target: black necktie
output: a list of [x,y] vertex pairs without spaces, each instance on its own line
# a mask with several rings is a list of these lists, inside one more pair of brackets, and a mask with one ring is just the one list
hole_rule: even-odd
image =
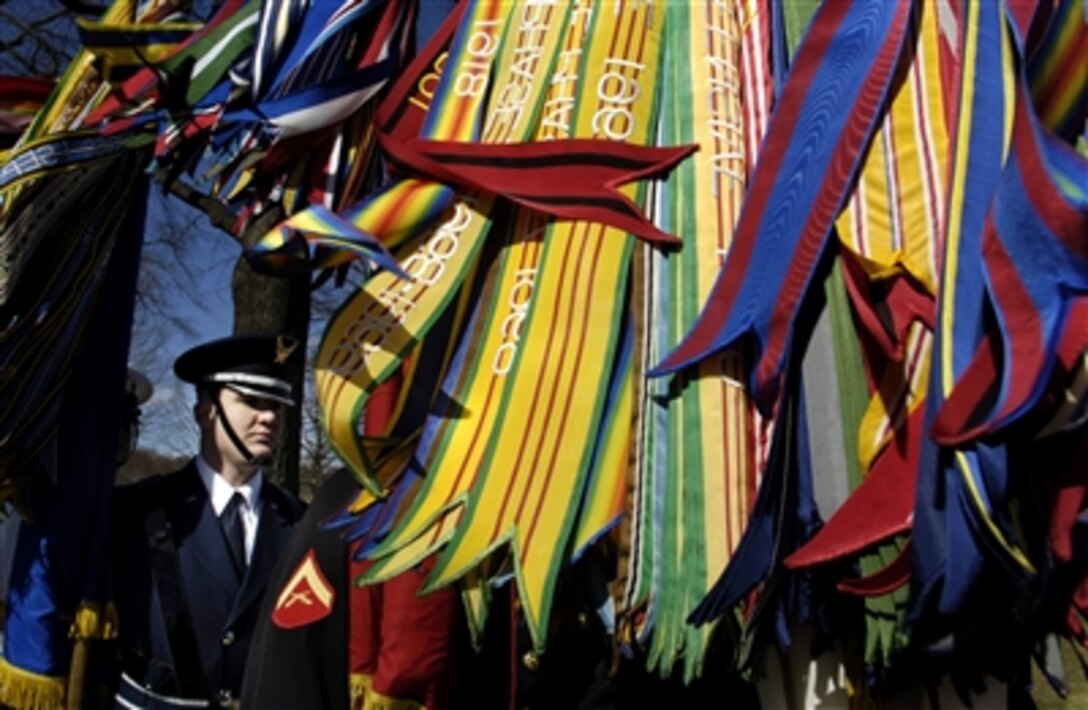
[[237,570],[240,575],[246,566],[245,553],[245,535],[241,509],[245,504],[245,497],[239,492],[235,492],[220,516],[220,520],[229,549]]

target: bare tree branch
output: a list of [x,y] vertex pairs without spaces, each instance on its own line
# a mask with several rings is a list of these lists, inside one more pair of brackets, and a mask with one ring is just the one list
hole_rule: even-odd
[[[174,180],[164,187],[168,192],[193,207],[205,213],[213,225],[221,229],[234,238],[233,229],[235,217],[228,207],[219,200],[203,193],[181,180]],[[167,178],[166,171],[161,171],[154,177],[162,185]]]
[[66,10],[57,11],[40,5],[6,3],[0,6],[0,26],[4,27],[4,41],[0,53],[0,71],[37,76],[56,76],[71,59],[78,47],[77,34],[73,15]]

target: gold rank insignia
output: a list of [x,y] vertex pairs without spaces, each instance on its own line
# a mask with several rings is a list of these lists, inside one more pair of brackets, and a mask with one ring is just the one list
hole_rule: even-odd
[[313,623],[329,615],[332,611],[336,592],[322,572],[317,562],[313,549],[310,549],[291,576],[279,595],[272,616],[273,623],[284,629],[293,629]]

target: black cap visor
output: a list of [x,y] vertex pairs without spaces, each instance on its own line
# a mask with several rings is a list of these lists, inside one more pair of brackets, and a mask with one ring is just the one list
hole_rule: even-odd
[[248,372],[217,372],[205,377],[203,381],[208,384],[227,386],[241,394],[274,401],[290,406],[295,405],[290,383],[274,377]]

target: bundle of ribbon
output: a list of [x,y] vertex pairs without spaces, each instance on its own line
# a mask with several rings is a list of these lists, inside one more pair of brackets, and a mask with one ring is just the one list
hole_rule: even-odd
[[[590,6],[529,7],[511,17],[481,2],[456,17],[398,83],[378,113],[377,134],[398,180],[335,219],[315,209],[300,215],[264,241],[269,250],[294,242],[295,255],[316,261],[320,248],[382,243],[399,266],[372,278],[329,326],[317,367],[326,423],[341,452],[371,487],[348,513],[366,554],[377,560],[366,579],[384,580],[438,551],[431,586],[515,575],[534,638],[543,647],[551,593],[566,550],[574,557],[621,519],[626,548],[617,605],[625,639],[649,643],[649,663],[666,672],[682,657],[688,679],[698,674],[709,631],[684,624],[710,622],[738,604],[750,605],[745,634],[756,651],[790,620],[811,618],[821,598],[807,576],[788,570],[859,558],[866,577],[840,581],[840,590],[868,597],[867,661],[886,665],[906,643],[903,614],[910,556],[915,558],[913,618],[918,640],[931,635],[925,575],[953,578],[954,611],[993,553],[1030,574],[1038,572],[1010,537],[1009,501],[988,498],[1013,489],[985,443],[961,443],[1004,431],[1044,403],[1058,339],[1074,354],[1084,350],[1064,294],[1081,292],[1079,180],[1084,163],[1046,136],[1024,88],[991,109],[1009,112],[1000,144],[980,150],[983,88],[1028,86],[1012,61],[1027,49],[1001,45],[1001,27],[1069,32],[1064,9],[1050,16],[1010,7],[986,18],[911,4],[828,4],[817,10],[786,73],[776,4],[726,5],[704,14],[674,3],[645,23],[635,56],[595,53],[609,31],[626,32],[626,8],[606,20]],[[1019,208],[995,208],[991,238],[984,218],[1010,154],[1012,145],[1055,186],[1035,203],[1071,206],[1050,222],[1061,285],[1025,299],[996,285],[1011,282],[1017,239],[1038,234]],[[809,420],[819,384],[799,374],[813,338],[803,318],[825,300],[831,315],[841,470],[831,470],[810,441],[828,434]],[[592,164],[625,163],[634,179],[665,167],[679,156],[633,164],[613,157],[636,143],[700,144],[701,152],[664,179],[620,198],[571,182]],[[902,544],[912,522],[940,511],[926,467],[949,452],[965,467],[951,483],[963,492],[954,511],[956,560]],[[408,372],[394,435],[422,431],[413,456],[379,471],[370,463],[388,442],[359,437],[358,417],[379,382]],[[622,269],[607,277],[562,241],[567,225],[541,216],[590,218],[647,240],[609,258]],[[845,475],[852,494],[820,533],[819,481]],[[1031,372],[1005,388],[986,414],[988,372]],[[977,325],[991,306],[996,316],[986,342],[1011,334],[1004,352],[979,345]],[[689,329],[691,333],[651,374],[679,371],[672,381],[639,378]],[[966,153],[991,159],[985,180],[965,176]],[[442,366],[442,378],[415,387],[422,360]],[[650,213],[656,228],[630,223],[632,196]],[[769,123],[763,113],[772,74],[781,80]],[[1039,328],[1017,309],[1050,302]],[[989,274],[989,302],[980,284],[960,285],[965,274]],[[706,108],[686,93],[693,86],[714,89]],[[653,91],[664,97],[656,114],[639,102]],[[605,342],[580,339],[589,317]],[[608,210],[576,213],[555,207],[591,203]],[[933,356],[959,358],[974,364],[937,367]],[[618,320],[617,300],[631,303],[632,321]],[[684,247],[670,252],[664,233],[680,235]],[[591,275],[600,291],[570,291]],[[749,379],[745,342],[757,344]],[[625,141],[587,145],[581,136]],[[554,499],[582,502],[560,512]],[[1016,344],[1033,333],[1039,348]],[[520,206],[507,212],[496,197]]]
[[[118,434],[125,409],[124,382],[147,195],[146,152],[125,150],[120,140],[102,140],[83,123],[107,90],[102,71],[121,64],[100,61],[99,54],[110,52],[108,38],[99,37],[94,48],[80,51],[59,81],[46,83],[42,104],[0,166],[0,295],[0,361],[4,372],[0,393],[0,494],[21,504],[6,603],[3,657],[0,661],[0,701],[15,707],[79,707],[84,688],[88,643],[113,637],[117,628],[105,580],[111,491],[117,466]],[[128,49],[130,55],[152,43],[168,52],[177,38],[146,30],[161,23],[170,9],[167,2],[138,12],[131,2],[117,2],[102,17],[106,25],[128,28],[141,39]]]
[[[1084,159],[1069,148],[1085,121],[1084,19],[1075,0],[1006,3],[592,2],[463,2],[409,63],[411,27],[423,16],[415,2],[267,3],[232,1],[170,51],[151,47],[163,35],[140,31],[149,65],[75,113],[107,136],[73,133],[37,139],[0,168],[5,195],[28,189],[46,171],[153,143],[155,163],[173,179],[199,171],[243,226],[250,215],[277,202],[288,216],[248,254],[266,268],[331,268],[362,258],[379,267],[331,318],[316,360],[316,388],[330,440],[367,488],[337,521],[371,561],[364,581],[381,582],[435,554],[428,587],[464,584],[476,632],[491,588],[512,576],[535,644],[544,648],[561,570],[604,537],[619,542],[620,564],[603,617],[662,674],[682,660],[686,680],[699,675],[714,623],[740,624],[741,665],[756,665],[769,642],[789,643],[789,624],[809,620],[833,634],[834,594],[866,597],[865,661],[873,667],[895,664],[908,644],[917,648],[965,628],[959,613],[978,601],[981,580],[1002,582],[986,604],[1006,610],[1046,588],[1074,612],[1056,622],[1026,613],[1025,634],[1004,640],[1007,659],[1025,650],[1019,639],[1064,626],[1083,640],[1083,600],[1054,579],[1083,578],[1071,541],[1085,486],[1078,472],[1047,471],[1038,482],[1024,460],[1076,449],[1083,427],[1083,385],[1088,257]],[[363,417],[376,389],[395,379],[400,390],[383,432],[364,435]],[[118,33],[86,27],[100,54]],[[125,67],[132,57],[119,48],[109,67]],[[74,107],[52,105],[41,126]]]

